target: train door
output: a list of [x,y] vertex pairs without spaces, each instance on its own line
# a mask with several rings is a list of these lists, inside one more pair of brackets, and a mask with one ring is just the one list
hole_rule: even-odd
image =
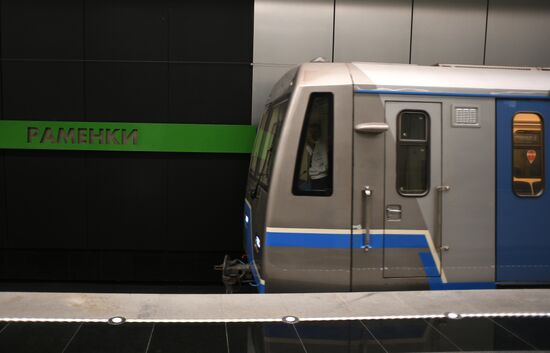
[[550,142],[550,135],[547,128],[550,118],[550,101],[498,100],[497,105],[497,271],[497,281],[531,283],[550,281],[550,195],[546,178],[550,159],[547,152],[547,147]]
[[[495,104],[492,98],[442,98],[440,102],[417,102],[382,101],[377,97],[364,95],[355,98],[354,179],[354,215],[353,271],[352,282],[354,290],[426,288],[436,289],[457,288],[493,288],[495,280],[494,269],[495,255]],[[362,230],[363,238],[357,236]]]
[[438,249],[440,245],[442,211],[441,194],[447,190],[441,183],[441,148],[442,144],[441,127],[441,103],[405,102],[386,102],[385,115],[389,129],[385,135],[385,177],[384,196],[385,194],[383,239],[384,257],[384,278],[434,277],[438,277],[440,258]]

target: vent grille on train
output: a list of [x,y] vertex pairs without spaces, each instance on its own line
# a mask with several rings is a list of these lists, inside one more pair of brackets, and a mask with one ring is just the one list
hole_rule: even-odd
[[472,106],[453,106],[452,125],[456,127],[480,127],[479,116],[479,108]]

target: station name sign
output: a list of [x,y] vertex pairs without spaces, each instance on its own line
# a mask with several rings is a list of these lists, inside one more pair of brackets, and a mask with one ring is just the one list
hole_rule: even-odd
[[48,127],[43,128],[31,127],[27,127],[27,142],[30,143],[36,142],[42,144],[95,144],[93,143],[103,144],[126,145],[131,144],[138,145],[139,129],[133,129],[129,131],[125,129],[95,128],[66,128],[60,127],[56,128]]
[[256,132],[256,127],[251,125],[191,124],[137,123],[58,121],[24,121],[0,120],[0,149],[77,150],[145,152],[186,152],[209,153],[250,153]]

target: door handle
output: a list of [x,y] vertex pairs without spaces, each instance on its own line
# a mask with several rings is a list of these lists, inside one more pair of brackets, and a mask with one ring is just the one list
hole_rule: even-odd
[[[443,241],[442,237],[443,229],[442,219],[443,197],[443,192],[447,192],[451,189],[449,185],[441,185],[436,187],[436,191],[438,192],[437,213],[437,230],[440,243],[441,245]],[[449,251],[449,246],[443,245],[440,247],[440,251]]]
[[370,201],[373,191],[368,185],[363,188],[362,193],[365,199],[364,203],[365,207],[364,211],[365,223],[364,221],[365,227],[365,232],[363,248],[366,253],[369,250],[370,246],[370,228],[371,224],[370,219],[370,207],[371,209]]
[[403,213],[401,205],[387,205],[385,212],[386,212],[386,220],[391,221],[400,221],[402,218],[402,213]]

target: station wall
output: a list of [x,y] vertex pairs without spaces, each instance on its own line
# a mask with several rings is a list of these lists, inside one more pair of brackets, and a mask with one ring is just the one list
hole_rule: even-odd
[[[72,281],[150,281],[219,282],[219,274],[212,270],[213,265],[222,261],[225,253],[241,255],[243,197],[249,156],[233,154],[213,154],[3,150],[0,164],[0,279],[6,281],[25,280]],[[2,0],[0,4],[1,92],[1,118],[8,120],[47,120],[233,124],[250,124],[253,1],[91,0]]]
[[[369,61],[428,64],[439,63],[550,66],[550,3],[536,0],[276,0],[187,0],[0,0],[0,120],[43,120],[234,124],[256,124],[271,86],[292,66],[321,56],[332,62]],[[242,208],[248,155],[217,154],[2,150],[0,154],[0,281],[28,280],[217,283],[220,276],[211,269],[227,253],[237,257],[242,251]]]
[[278,78],[292,66],[320,56],[329,61],[343,62],[364,61],[406,63],[429,65],[440,63],[527,66],[550,66],[550,48],[547,44],[550,39],[550,2],[533,0],[522,1],[508,0],[312,0],[303,1],[282,0],[255,0],[253,95],[252,122],[257,122],[271,88]]

